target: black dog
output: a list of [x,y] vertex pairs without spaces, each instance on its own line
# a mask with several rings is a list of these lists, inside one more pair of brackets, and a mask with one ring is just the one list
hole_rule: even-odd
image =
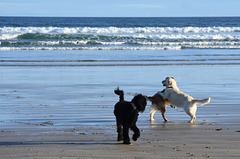
[[116,94],[120,96],[120,99],[118,103],[116,103],[114,111],[115,117],[116,115],[116,120],[118,136],[118,141],[122,141],[123,139],[123,144],[130,144],[129,131],[129,127],[134,133],[132,138],[135,142],[140,136],[140,132],[136,125],[136,124],[138,117],[138,113],[144,111],[147,104],[147,102],[146,97],[140,94],[136,95],[132,100],[131,102],[125,101],[124,98],[124,94],[123,90],[119,90],[119,88],[118,87],[115,91],[114,89],[115,94]]

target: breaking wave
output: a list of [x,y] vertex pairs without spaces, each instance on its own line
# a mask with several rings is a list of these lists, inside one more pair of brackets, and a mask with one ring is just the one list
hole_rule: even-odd
[[127,28],[121,27],[0,27],[0,50],[27,50],[25,49],[34,50],[83,50],[102,50],[100,49],[109,50],[145,50],[143,49],[151,50],[174,49],[195,48],[199,48],[236,49],[240,49],[240,27],[131,27]]
[[18,33],[22,34],[29,33],[34,33],[55,34],[66,34],[87,33],[106,34],[127,33],[132,33],[130,34],[139,33],[219,33],[240,32],[240,27],[133,27],[131,28],[113,27],[65,27],[4,27],[0,28],[0,33]]

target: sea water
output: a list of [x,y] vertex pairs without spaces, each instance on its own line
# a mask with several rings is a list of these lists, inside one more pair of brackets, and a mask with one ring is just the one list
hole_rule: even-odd
[[[112,108],[119,98],[112,92],[118,85],[126,92],[125,96],[126,100],[131,100],[133,93],[142,93],[146,95],[152,95],[163,88],[161,81],[167,76],[175,76],[181,90],[197,98],[212,97],[211,103],[198,109],[197,116],[197,122],[238,124],[239,116],[239,93],[240,87],[239,83],[240,57],[240,17],[160,18],[70,18],[50,17],[46,18],[38,17],[0,17],[0,72],[1,124],[5,126],[11,123],[23,124],[33,123],[37,124],[49,121],[53,122],[53,126],[61,126],[69,128],[85,125],[114,125],[115,121]],[[177,122],[186,122],[190,118],[181,110],[168,108],[166,115],[168,119]],[[149,127],[149,106],[141,116],[138,123]],[[160,114],[156,114],[157,123],[162,121]],[[230,108],[226,113],[225,105]]]
[[0,50],[174,50],[199,48],[232,49],[240,48],[240,17],[197,18],[54,18],[8,17],[0,17]]
[[1,58],[0,65],[72,65],[85,66],[92,65],[96,66],[123,65],[144,65],[189,64],[239,64],[240,34],[240,17],[224,17],[168,18],[78,18],[42,17],[0,17],[0,52]]

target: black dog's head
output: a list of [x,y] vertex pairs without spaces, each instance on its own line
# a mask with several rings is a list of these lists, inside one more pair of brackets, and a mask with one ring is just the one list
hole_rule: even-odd
[[141,112],[144,112],[145,108],[147,104],[147,100],[146,97],[141,94],[139,94],[135,96],[132,100],[132,102],[136,105],[137,109]]

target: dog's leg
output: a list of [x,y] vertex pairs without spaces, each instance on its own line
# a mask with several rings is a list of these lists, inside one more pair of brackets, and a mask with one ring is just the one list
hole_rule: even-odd
[[128,127],[124,125],[123,126],[123,144],[132,144],[130,143],[129,132],[129,127]]
[[154,121],[154,117],[153,119],[154,114],[158,111],[152,108],[150,114],[150,121]]
[[196,116],[191,116],[191,121],[190,119],[189,123],[195,123]]
[[160,110],[162,114],[162,116],[165,122],[169,121],[168,120],[165,116],[166,109],[166,105],[165,104],[163,105],[162,106]]
[[190,109],[191,116],[192,120],[191,118],[190,123],[195,123],[196,115],[197,108],[196,104],[193,104],[193,105]]
[[136,139],[140,137],[140,132],[135,123],[134,126],[131,127],[131,131],[132,129],[134,133],[132,138],[135,142],[136,141],[138,140]]
[[123,139],[123,133],[122,126],[117,120],[117,128],[118,136],[117,141],[122,141]]
[[197,106],[195,104],[185,107],[184,108],[185,111],[191,118],[189,122],[190,123],[195,123],[196,115],[195,115],[197,110]]
[[161,112],[162,114],[162,116],[165,122],[168,122],[168,120],[165,116],[165,112]]

